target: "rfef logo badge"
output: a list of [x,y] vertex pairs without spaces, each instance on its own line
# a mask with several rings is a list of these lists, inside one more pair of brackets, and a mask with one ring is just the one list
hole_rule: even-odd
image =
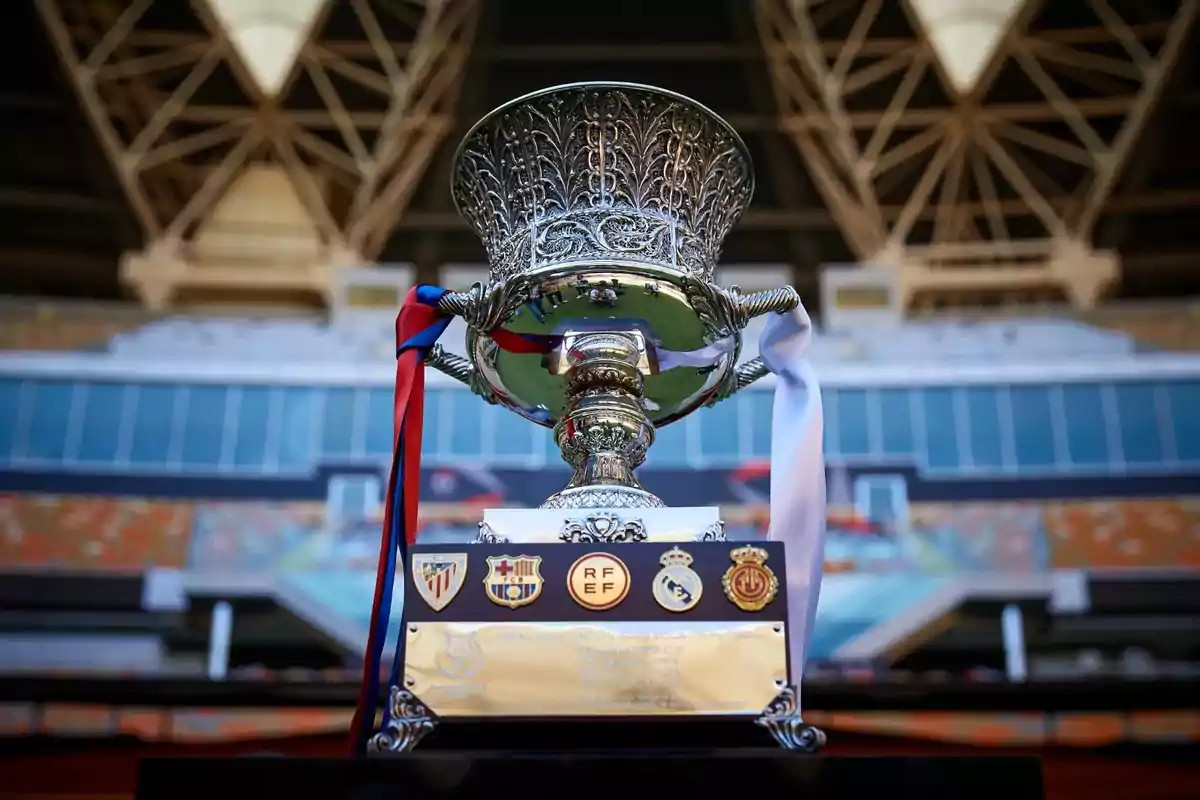
[[779,589],[778,580],[770,568],[764,565],[770,555],[765,549],[749,546],[745,546],[733,550],[729,555],[734,564],[725,573],[722,580],[723,588],[728,599],[743,611],[759,611],[773,601]]
[[541,595],[544,580],[540,574],[541,557],[523,555],[514,557],[503,555],[486,559],[490,571],[484,579],[485,589],[488,597],[492,602],[512,609],[531,604]]
[[467,569],[468,555],[464,553],[422,553],[413,555],[411,559],[411,569],[414,587],[421,598],[435,611],[441,611],[455,598],[464,584]]
[[631,582],[629,570],[618,557],[606,553],[592,553],[579,558],[568,571],[567,584],[570,595],[580,606],[593,611],[602,611],[610,609],[620,604],[628,594]]

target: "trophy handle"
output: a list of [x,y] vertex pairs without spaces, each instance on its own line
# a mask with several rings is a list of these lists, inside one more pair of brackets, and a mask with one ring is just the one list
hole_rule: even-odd
[[529,300],[530,290],[529,281],[522,276],[515,276],[510,278],[489,281],[485,284],[477,282],[466,292],[448,291],[438,302],[436,308],[440,314],[459,316],[473,329],[486,333],[502,325],[509,320],[521,304]]
[[786,313],[791,311],[799,305],[800,299],[798,292],[791,286],[785,286],[775,289],[756,292],[741,296],[739,287],[733,285],[728,291],[736,298],[735,303],[743,326],[751,319],[770,313]]
[[497,400],[489,387],[479,379],[474,365],[466,358],[446,352],[441,345],[434,345],[425,356],[424,361],[428,365],[468,387],[472,392],[491,404],[496,404]]
[[745,362],[734,369],[711,400],[705,406],[711,406],[732,396],[742,389],[767,375],[769,371],[761,357],[756,357]]
[[706,324],[714,335],[722,337],[734,334],[744,329],[751,319],[770,313],[787,313],[799,306],[801,300],[798,293],[791,285],[744,295],[736,284],[726,288],[693,279],[683,281],[683,288],[689,302],[702,322]]

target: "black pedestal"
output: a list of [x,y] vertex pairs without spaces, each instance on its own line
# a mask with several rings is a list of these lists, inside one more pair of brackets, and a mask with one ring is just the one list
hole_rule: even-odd
[[522,800],[588,800],[632,800],[633,796],[677,800],[731,799],[760,800],[815,798],[902,800],[1030,800],[1043,797],[1040,764],[1036,759],[1000,757],[961,758],[841,757],[808,756],[776,749],[604,753],[416,752],[400,756],[350,760],[271,758],[145,760],[140,770],[137,800],[233,800],[237,798],[296,798],[451,800],[514,798]]

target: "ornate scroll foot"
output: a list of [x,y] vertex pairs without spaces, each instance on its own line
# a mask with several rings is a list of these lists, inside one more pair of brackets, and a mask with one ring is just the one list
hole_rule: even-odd
[[432,714],[412,692],[393,686],[389,692],[390,718],[385,727],[368,741],[367,753],[380,754],[409,752],[427,735],[434,730],[436,723]]
[[695,541],[706,542],[723,542],[727,541],[725,530],[725,524],[722,520],[718,520],[709,526],[696,537]]
[[639,519],[622,519],[615,514],[603,513],[595,513],[579,519],[566,519],[559,535],[561,541],[569,543],[609,543],[645,541],[648,537],[644,523]]
[[801,718],[796,690],[791,686],[786,686],[766,708],[763,713],[755,722],[768,730],[780,746],[786,749],[814,753],[821,749],[826,741],[826,734],[817,727],[805,724]]
[[479,544],[505,544],[509,543],[509,539],[496,533],[487,522],[478,522],[478,533],[474,543]]

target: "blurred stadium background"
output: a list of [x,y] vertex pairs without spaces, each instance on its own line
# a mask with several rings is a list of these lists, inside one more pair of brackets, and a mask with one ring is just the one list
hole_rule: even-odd
[[[337,752],[350,714],[374,578],[381,491],[390,453],[391,324],[400,296],[417,280],[462,289],[485,274],[481,248],[451,207],[447,172],[457,140],[480,115],[512,97],[554,83],[612,78],[659,85],[700,99],[742,131],[757,161],[756,202],[727,245],[720,279],[752,290],[793,282],[821,327],[812,355],[824,384],[831,532],[806,702],[838,752],[994,747],[1042,753],[1054,797],[1085,785],[1110,797],[1200,790],[1194,770],[1163,762],[1200,740],[1200,303],[1200,128],[1195,0],[658,0],[610,0],[599,7],[541,0],[28,0],[5,7],[0,200],[0,536],[0,728],[12,792],[129,792],[132,758],[147,751]],[[465,540],[485,507],[536,505],[567,476],[547,433],[430,376],[421,536]],[[765,384],[663,431],[641,476],[668,504],[720,504],[733,536],[752,540],[765,532],[771,386]],[[461,328],[442,341],[461,350]]]

